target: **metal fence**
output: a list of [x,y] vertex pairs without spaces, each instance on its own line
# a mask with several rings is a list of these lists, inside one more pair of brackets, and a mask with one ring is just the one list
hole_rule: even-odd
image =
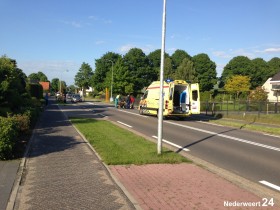
[[205,102],[201,102],[201,111],[205,111],[206,113],[207,114],[212,115],[210,114],[214,115],[218,113],[232,113],[241,114],[245,113],[260,114],[275,114],[280,113],[280,102],[276,102],[256,101],[207,101]]

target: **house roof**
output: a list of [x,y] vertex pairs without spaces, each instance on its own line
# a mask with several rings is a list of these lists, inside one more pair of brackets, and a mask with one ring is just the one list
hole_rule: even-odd
[[275,75],[274,75],[270,81],[271,83],[278,82],[280,83],[280,71]]
[[47,92],[50,88],[50,82],[39,82],[42,86],[44,91],[45,89]]

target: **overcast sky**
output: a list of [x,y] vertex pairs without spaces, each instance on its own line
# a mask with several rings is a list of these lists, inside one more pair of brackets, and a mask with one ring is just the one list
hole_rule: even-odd
[[[17,60],[18,65],[27,75],[41,71],[47,75],[49,80],[56,77],[66,81],[67,85],[74,84],[74,78],[83,61],[89,64],[95,69],[95,60],[110,51],[124,55],[130,49],[134,47],[140,48],[147,54],[161,47],[162,14],[163,8],[163,0],[84,0],[80,1],[68,0],[0,0],[1,9],[0,16],[0,56],[4,55]],[[224,66],[234,57],[240,55],[247,56],[251,59],[260,57],[267,61],[274,57],[280,57],[280,0],[275,0],[174,0],[167,0],[166,51],[170,56],[177,49],[183,49],[192,56],[205,52],[216,64],[219,77]]]

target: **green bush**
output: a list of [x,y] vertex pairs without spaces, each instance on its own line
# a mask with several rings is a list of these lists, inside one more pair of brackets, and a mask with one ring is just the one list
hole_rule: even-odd
[[15,122],[16,122],[18,129],[21,133],[28,133],[28,132],[30,128],[30,119],[31,117],[27,114],[17,114],[13,116],[12,117]]
[[0,136],[0,159],[3,160],[9,159],[12,158],[13,154],[13,150],[16,143],[16,137],[17,137],[19,132],[17,122],[11,117],[6,117],[8,118],[2,117],[0,117],[0,131],[1,129]]

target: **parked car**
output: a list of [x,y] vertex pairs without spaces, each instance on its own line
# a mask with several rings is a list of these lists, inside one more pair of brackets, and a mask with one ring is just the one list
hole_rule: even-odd
[[71,98],[71,102],[77,103],[75,102],[81,102],[82,100],[81,96],[78,94],[73,94]]

